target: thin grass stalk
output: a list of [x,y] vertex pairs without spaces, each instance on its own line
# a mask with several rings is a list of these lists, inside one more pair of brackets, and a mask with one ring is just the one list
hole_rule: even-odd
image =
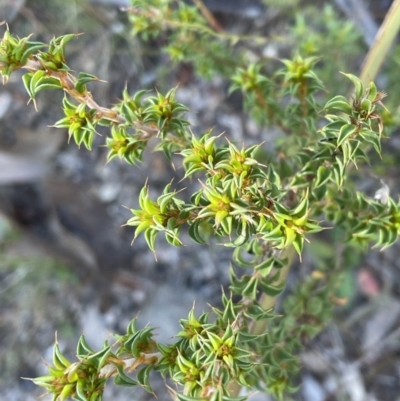
[[400,0],[394,0],[376,36],[375,40],[366,57],[361,68],[360,78],[363,83],[367,85],[370,81],[374,81],[382,65],[385,60],[400,29]]

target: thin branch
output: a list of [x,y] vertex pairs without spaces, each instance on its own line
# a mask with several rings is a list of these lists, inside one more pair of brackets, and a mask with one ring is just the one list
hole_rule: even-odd
[[143,354],[137,358],[132,358],[121,360],[115,361],[111,361],[101,368],[99,373],[99,377],[104,378],[109,378],[116,375],[118,372],[117,366],[120,362],[124,365],[124,370],[131,372],[136,369],[139,365],[144,364],[155,364],[161,359],[162,355],[159,351],[155,353],[147,354]]
[[[290,246],[282,251],[280,257],[283,259],[287,259],[287,263],[280,269],[280,275],[278,280],[274,284],[279,285],[283,283],[286,279],[294,260],[296,253],[294,247]],[[259,302],[263,309],[266,311],[273,309],[276,305],[279,296],[270,296],[264,293],[260,296]],[[264,333],[267,328],[268,322],[267,320],[261,320],[259,321],[252,321],[249,327],[249,333],[257,335]],[[231,396],[238,396],[241,390],[242,386],[237,382],[231,382],[228,386],[228,390]]]
[[[273,284],[277,286],[285,282],[289,272],[294,260],[296,253],[294,247],[290,246],[282,251],[280,255],[280,259],[287,259],[286,264],[280,268],[280,275],[278,280]],[[260,298],[259,302],[263,309],[267,311],[275,308],[279,295],[273,297],[263,293]],[[258,335],[264,333],[267,327],[268,321],[266,320],[261,320],[257,322],[253,321],[249,329],[250,333]]]
[[218,32],[223,33],[224,29],[205,5],[202,0],[193,0],[193,1],[196,5],[204,17],[210,25],[212,27]]
[[[76,78],[68,72],[62,71],[58,71],[46,70],[47,76],[55,78],[59,80],[63,90],[80,103],[84,103],[91,109],[95,109],[97,112],[97,117],[100,119],[106,119],[117,124],[124,124],[126,121],[124,117],[120,115],[114,110],[101,106],[94,100],[90,91],[86,91],[82,94],[75,89]],[[158,135],[159,131],[158,129],[149,126],[138,121],[133,123],[135,129],[139,130],[146,135],[146,139]],[[31,72],[35,72],[44,69],[39,61],[30,58],[25,65],[21,67]]]

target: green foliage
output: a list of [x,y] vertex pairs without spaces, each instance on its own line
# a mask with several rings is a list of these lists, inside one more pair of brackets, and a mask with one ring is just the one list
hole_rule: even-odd
[[341,18],[331,5],[325,4],[322,8],[321,5],[312,5],[307,7],[299,12],[299,7],[293,7],[289,10],[295,21],[294,25],[289,30],[289,35],[293,43],[293,47],[303,55],[307,57],[315,56],[320,58],[320,64],[317,68],[318,75],[325,84],[328,90],[333,90],[344,83],[336,71],[349,71],[357,61],[357,57],[359,57],[365,52],[360,33],[356,29],[351,21],[347,21]]
[[53,394],[53,400],[62,401],[71,398],[81,401],[91,400],[89,401],[101,400],[106,380],[98,374],[99,370],[106,364],[107,359],[111,353],[111,347],[106,343],[101,351],[95,353],[86,342],[82,335],[77,345],[77,362],[71,363],[62,353],[57,342],[57,340],[53,348],[53,367],[49,367],[49,375],[33,379],[34,384],[44,387],[49,393]]
[[[386,248],[396,241],[400,232],[400,204],[388,196],[374,201],[354,187],[354,169],[368,162],[371,148],[380,155],[383,132],[382,100],[385,96],[371,81],[367,87],[353,74],[343,74],[354,89],[350,100],[340,93],[326,99],[325,80],[318,76],[318,59],[315,55],[327,42],[314,40],[315,49],[305,42],[299,48],[310,57],[297,54],[281,62],[279,68],[273,72],[267,62],[244,63],[243,52],[229,46],[242,38],[211,29],[208,19],[194,6],[171,0],[133,0],[129,14],[134,32],[146,39],[165,35],[168,45],[164,48],[174,60],[191,61],[199,73],[208,76],[218,73],[231,79],[230,91],[241,90],[246,109],[259,125],[276,128],[282,135],[272,152],[265,151],[262,144],[242,147],[208,131],[199,136],[192,135],[184,115],[189,109],[175,100],[176,87],[165,94],[149,94],[142,90],[131,95],[126,88],[121,101],[112,108],[99,107],[86,87],[87,82],[99,80],[90,74],[81,73],[76,77],[66,64],[65,45],[77,35],[67,35],[53,39],[49,45],[14,37],[7,29],[0,43],[0,69],[4,83],[13,71],[24,68],[28,71],[22,78],[29,97],[34,100],[38,92],[49,88],[62,89],[65,94],[63,105],[65,116],[54,127],[68,129],[69,138],[91,150],[97,125],[108,127],[110,135],[105,140],[109,162],[117,157],[133,165],[140,162],[150,139],[157,138],[156,150],[162,151],[168,159],[181,158],[185,179],[199,177],[200,187],[185,200],[180,199],[180,189],[168,184],[156,200],[151,199],[147,182],[140,193],[138,209],[134,209],[126,225],[135,227],[134,239],[142,233],[150,249],[156,253],[156,238],[161,232],[172,246],[182,246],[181,231],[187,229],[191,239],[200,244],[215,241],[233,249],[233,264],[230,269],[231,296],[222,295],[222,306],[197,318],[191,310],[187,319],[180,319],[182,328],[173,344],[165,345],[157,342],[150,327],[137,329],[135,319],[129,324],[125,334],[117,335],[114,347],[107,343],[97,353],[89,347],[83,337],[79,340],[76,363],[68,361],[55,343],[53,363],[48,375],[33,380],[53,394],[53,399],[100,400],[107,378],[114,377],[117,385],[139,386],[152,393],[149,374],[153,370],[181,385],[183,389],[176,397],[182,400],[238,400],[234,385],[256,388],[282,398],[284,393],[296,390],[291,380],[300,367],[296,355],[305,342],[320,332],[332,314],[333,302],[341,272],[341,266],[317,271],[307,277],[285,300],[282,317],[273,313],[276,297],[283,291],[293,251],[301,256],[305,242],[314,234],[334,224],[344,230],[346,242],[365,247],[372,243]],[[301,38],[306,21],[299,16],[294,34]],[[327,27],[330,34],[340,34],[335,21]],[[352,26],[345,26],[344,35],[352,38]],[[332,20],[332,9],[325,9],[324,19]]]
[[8,29],[7,29],[4,34],[1,44],[0,51],[0,65],[3,82],[3,84],[7,82],[12,72],[20,68],[25,65],[31,55],[39,50],[45,44],[38,42],[31,42],[28,37],[20,39],[11,35]]
[[[68,128],[68,133],[70,139],[72,136],[79,147],[83,142],[87,149],[91,149],[95,132],[96,134],[95,127],[97,123],[95,118],[96,114],[96,110],[92,109],[87,110],[85,102],[78,105],[74,104],[65,97],[63,101],[63,110],[66,116],[66,117],[56,122],[54,126],[57,128]],[[27,73],[24,77],[28,75]]]
[[204,77],[210,78],[217,73],[227,76],[233,73],[235,67],[241,57],[234,54],[231,49],[231,45],[239,40],[239,36],[222,33],[211,29],[206,19],[195,6],[190,5],[178,0],[156,0],[152,1],[140,0],[131,0],[132,6],[128,13],[129,18],[133,28],[133,34],[138,35],[146,40],[162,36],[166,38],[167,42],[163,49],[174,62],[184,61],[193,63],[197,72]]

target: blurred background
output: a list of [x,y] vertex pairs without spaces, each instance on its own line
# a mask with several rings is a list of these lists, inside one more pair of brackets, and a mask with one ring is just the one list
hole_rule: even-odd
[[[109,334],[123,332],[130,319],[139,314],[139,324],[156,326],[159,340],[168,341],[179,329],[179,318],[185,317],[194,303],[198,311],[208,310],[207,303],[218,305],[222,286],[228,289],[230,250],[213,244],[206,247],[194,246],[188,239],[184,248],[173,248],[160,240],[157,250],[157,263],[142,237],[130,246],[134,230],[123,225],[130,216],[129,208],[137,208],[139,192],[148,178],[153,193],[158,195],[172,177],[182,178],[182,172],[174,170],[163,154],[147,152],[142,165],[133,167],[115,160],[106,165],[107,150],[100,146],[105,139],[98,135],[91,152],[67,143],[68,133],[50,126],[62,117],[62,93],[49,91],[38,96],[36,113],[21,82],[22,73],[17,71],[0,89],[0,400],[15,401],[35,400],[43,391],[21,377],[36,377],[46,373],[42,359],[50,361],[56,331],[62,351],[72,359],[78,337],[83,332],[93,348],[100,347]],[[75,72],[84,71],[95,75],[106,82],[91,84],[90,88],[99,104],[110,107],[118,101],[125,86],[133,93],[140,89],[166,91],[179,84],[177,99],[193,110],[188,117],[197,133],[213,127],[215,133],[226,132],[229,139],[249,144],[274,141],[280,133],[260,127],[244,113],[240,94],[227,95],[228,82],[222,74],[205,78],[188,63],[173,63],[163,49],[163,38],[145,42],[134,36],[124,7],[129,6],[128,0],[0,0],[0,19],[7,22],[12,33],[22,37],[34,33],[33,40],[46,42],[65,33],[85,33],[67,45],[68,64]],[[348,268],[343,277],[340,296],[346,303],[335,308],[335,319],[302,353],[303,368],[299,377],[300,391],[286,400],[327,401],[339,400],[362,401],[400,401],[400,243],[382,252],[374,250],[364,254],[353,251],[341,253]],[[324,1],[290,0],[203,0],[222,28],[232,33],[268,36],[274,38],[260,48],[247,50],[250,61],[261,57],[275,61],[296,54],[321,56],[318,73],[332,95],[349,93],[348,83],[338,71],[356,74],[390,5],[390,0],[338,0]],[[358,185],[372,194],[382,186],[377,176],[383,178],[394,199],[399,192],[400,131],[395,129],[384,145],[384,159],[373,159],[367,177]],[[330,265],[337,255],[335,232],[313,239],[300,264],[292,271],[288,284],[289,289],[315,266]],[[386,104],[396,120],[399,115],[400,95],[400,47],[398,43],[392,50],[377,81],[379,89],[385,89],[389,94]],[[104,399],[117,401],[155,399],[152,395],[136,390],[116,388],[110,382]],[[160,401],[170,399],[162,379],[153,378],[154,387]],[[257,395],[259,400],[269,400],[268,395]]]

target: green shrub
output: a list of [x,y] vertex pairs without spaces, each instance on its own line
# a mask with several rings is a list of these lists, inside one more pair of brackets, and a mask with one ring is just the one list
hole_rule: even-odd
[[[69,68],[65,54],[66,46],[78,35],[70,34],[55,38],[47,44],[13,36],[7,28],[0,43],[0,69],[4,84],[15,70],[24,69],[23,82],[33,104],[39,92],[49,89],[64,90],[63,109],[65,116],[53,125],[66,130],[77,145],[91,149],[97,125],[110,128],[104,145],[109,149],[108,160],[119,158],[132,165],[139,164],[151,137],[158,140],[157,147],[170,161],[180,155],[186,178],[199,178],[201,186],[186,202],[180,198],[181,184],[168,184],[157,199],[150,199],[148,182],[141,190],[138,210],[134,210],[126,225],[135,227],[134,236],[144,235],[150,249],[156,254],[156,239],[160,233],[173,246],[182,246],[181,231],[187,229],[192,240],[200,244],[215,240],[232,249],[230,294],[222,294],[222,307],[196,317],[193,310],[179,321],[182,328],[173,344],[161,344],[154,339],[152,327],[138,328],[134,318],[123,335],[115,335],[116,345],[106,341],[101,351],[92,350],[82,335],[78,343],[76,361],[69,361],[55,344],[49,375],[32,380],[53,395],[53,399],[100,400],[107,380],[112,377],[117,385],[140,386],[152,393],[149,375],[153,370],[181,385],[177,398],[181,400],[236,400],[242,386],[269,392],[279,399],[285,392],[296,391],[292,379],[299,368],[297,354],[305,342],[320,332],[331,316],[344,266],[334,262],[311,273],[284,301],[282,317],[273,313],[276,300],[285,287],[286,277],[296,254],[301,256],[305,242],[315,233],[336,226],[347,246],[364,249],[373,244],[384,249],[396,241],[400,231],[400,207],[388,194],[372,199],[356,189],[357,168],[368,163],[371,151],[381,155],[381,140],[385,130],[382,117],[384,93],[372,82],[365,86],[355,75],[345,73],[339,81],[342,91],[328,97],[325,88],[337,88],[330,80],[334,58],[322,60],[325,68],[318,68],[318,52],[339,34],[340,24],[328,24],[329,34],[324,43],[320,35],[312,41],[304,36],[305,20],[299,17],[292,31],[296,48],[292,57],[281,61],[260,59],[255,63],[248,62],[248,45],[265,46],[266,38],[225,33],[213,28],[209,15],[196,7],[174,0],[133,0],[129,15],[135,35],[148,39],[164,36],[164,49],[174,61],[191,62],[199,74],[209,78],[217,74],[231,80],[230,90],[243,92],[246,110],[260,126],[278,130],[281,134],[272,152],[261,144],[248,147],[236,144],[204,127],[203,135],[193,136],[185,116],[189,109],[175,100],[176,87],[165,94],[140,91],[132,94],[126,88],[120,102],[111,108],[100,106],[87,88],[87,83],[99,78],[83,72],[76,74]],[[349,24],[344,31],[349,41],[343,51],[350,54],[351,44],[359,40]],[[333,9],[325,9],[324,17],[331,22]],[[350,87],[353,91],[349,100],[345,95]]]

